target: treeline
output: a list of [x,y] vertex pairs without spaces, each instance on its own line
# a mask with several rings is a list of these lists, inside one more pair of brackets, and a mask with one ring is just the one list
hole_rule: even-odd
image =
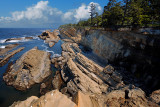
[[109,0],[108,4],[104,7],[104,11],[103,11],[102,15],[97,15],[92,18],[92,22],[90,17],[88,20],[81,20],[76,24],[68,24],[65,26],[84,26],[101,27],[105,28],[109,27],[126,26],[135,28],[138,27],[155,27],[160,26],[160,0],[123,0],[119,1],[115,0]]

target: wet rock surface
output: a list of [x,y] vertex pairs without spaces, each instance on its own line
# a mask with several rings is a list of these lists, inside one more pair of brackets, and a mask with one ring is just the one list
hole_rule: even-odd
[[8,44],[10,45],[6,45],[5,48],[0,48],[0,56],[2,57],[6,55],[8,51],[9,51],[13,49],[19,45],[20,44]]
[[34,38],[32,37],[26,37],[22,38],[12,38],[6,39],[5,43],[6,42],[8,42],[18,40],[30,40]]
[[0,60],[0,66],[4,66],[9,60],[9,59],[17,53],[23,50],[25,48],[23,47],[20,48],[9,53],[8,52],[8,56],[7,54],[3,59]]
[[20,59],[19,59],[14,63],[16,64],[11,65],[7,72],[4,74],[3,79],[7,84],[7,85],[11,85],[15,87],[16,89],[21,90],[25,90],[29,88],[33,85],[41,82],[47,77],[51,74],[50,67],[51,62],[49,58],[50,54],[44,51],[41,51],[36,48],[34,48],[29,51],[23,54]]

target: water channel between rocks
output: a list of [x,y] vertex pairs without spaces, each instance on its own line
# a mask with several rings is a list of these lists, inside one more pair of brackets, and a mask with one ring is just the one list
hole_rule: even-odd
[[[63,45],[63,41],[61,40],[60,40],[51,48],[47,45],[49,44],[44,43],[44,41],[38,38],[37,35],[32,35],[34,39],[25,41],[26,40],[20,41],[15,41],[15,40],[8,42],[2,42],[5,40],[4,38],[0,40],[1,41],[0,43],[1,47],[2,47],[9,44],[14,44],[16,43],[21,44],[12,50],[11,51],[15,50],[21,47],[26,47],[22,51],[16,54],[12,57],[10,59],[7,64],[3,65],[5,66],[0,67],[0,107],[6,107],[10,106],[13,102],[17,101],[21,101],[26,99],[27,98],[31,96],[36,96],[40,97],[40,84],[37,84],[32,87],[26,91],[19,91],[15,89],[15,88],[11,86],[7,86],[3,80],[3,75],[7,69],[8,65],[10,62],[14,62],[18,59],[26,52],[35,47],[38,47],[39,51],[40,50],[46,51],[51,53],[51,57],[53,57],[60,56],[62,51],[61,46],[62,43]],[[80,45],[80,47],[82,50],[82,54],[89,58],[90,59],[94,61],[100,65],[104,67],[106,64],[103,60],[90,51],[83,51],[83,46]],[[53,72],[54,75],[55,69],[53,67],[53,65],[51,65],[51,69]],[[2,36],[1,34],[0,36]],[[12,38],[14,38],[13,36]]]

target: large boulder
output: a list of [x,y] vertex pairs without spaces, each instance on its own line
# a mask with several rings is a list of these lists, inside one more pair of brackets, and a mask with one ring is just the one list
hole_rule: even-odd
[[53,90],[53,91],[47,93],[43,96],[39,98],[34,96],[30,97],[24,101],[16,102],[11,105],[11,107],[77,107],[77,105],[64,95],[57,90]]
[[49,47],[53,47],[55,44],[56,43],[60,40],[59,36],[57,35],[59,35],[59,31],[57,30],[52,31],[54,32],[47,31],[43,32],[39,37],[44,40],[46,41],[44,42],[49,44]]
[[41,82],[47,77],[51,74],[50,67],[51,62],[50,59],[50,54],[47,52],[36,49],[38,48],[34,48],[30,50],[22,55],[21,58],[16,61],[15,64],[11,65],[8,69],[8,71],[4,74],[3,78],[7,85],[11,85],[18,89],[19,90],[25,90],[29,88],[33,85]]

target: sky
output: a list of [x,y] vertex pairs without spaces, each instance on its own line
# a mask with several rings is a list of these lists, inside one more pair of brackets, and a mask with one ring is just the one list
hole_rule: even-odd
[[108,0],[0,0],[0,28],[52,28],[57,27],[60,25],[70,23],[76,23],[80,20],[85,20],[89,18],[90,16],[90,12],[89,14],[90,8],[90,4],[93,3],[94,3],[96,7],[96,11],[100,14],[102,14],[104,5],[105,6],[106,4],[107,6]]

